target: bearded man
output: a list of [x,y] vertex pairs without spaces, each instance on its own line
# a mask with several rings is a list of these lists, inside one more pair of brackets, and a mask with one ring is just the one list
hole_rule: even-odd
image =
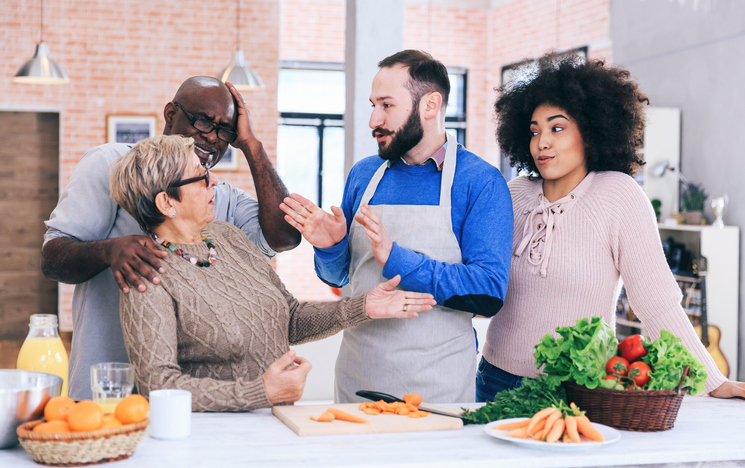
[[295,193],[281,206],[286,218],[315,248],[316,274],[327,284],[344,288],[345,295],[360,295],[384,280],[400,274],[402,290],[432,293],[439,305],[413,319],[404,321],[380,320],[345,330],[336,366],[335,401],[344,403],[362,400],[354,394],[359,390],[376,390],[400,396],[419,392],[428,403],[474,402],[477,347],[471,321],[474,315],[493,316],[500,310],[507,287],[510,267],[513,214],[509,190],[499,170],[458,144],[445,129],[445,117],[450,84],[446,67],[423,51],[403,50],[379,62],[370,97],[373,108],[369,124],[378,143],[379,154],[357,162],[348,176],[341,206],[329,214]]

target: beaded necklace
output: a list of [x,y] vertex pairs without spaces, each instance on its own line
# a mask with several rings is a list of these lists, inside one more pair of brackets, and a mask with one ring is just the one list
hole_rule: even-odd
[[152,237],[157,244],[161,245],[171,251],[180,256],[194,265],[201,267],[208,267],[216,261],[216,253],[215,248],[216,246],[213,241],[205,236],[200,236],[209,249],[209,256],[207,260],[199,260],[195,257],[191,257],[188,253],[184,252],[171,243],[159,237],[153,232]]

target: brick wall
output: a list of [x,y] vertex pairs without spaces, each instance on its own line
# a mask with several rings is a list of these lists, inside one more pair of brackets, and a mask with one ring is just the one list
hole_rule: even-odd
[[[162,108],[186,77],[201,74],[215,75],[226,65],[235,46],[234,23],[235,1],[215,0],[208,3],[192,0],[166,0],[159,2],[132,0],[121,4],[93,0],[63,0],[45,4],[45,38],[55,59],[64,67],[73,82],[65,86],[15,85],[9,79],[32,54],[39,35],[39,3],[13,2],[2,9],[0,36],[0,66],[3,78],[0,82],[0,110],[51,110],[60,112],[60,184],[63,188],[80,156],[89,148],[106,142],[106,114],[155,114],[159,116],[158,133],[162,128]],[[468,68],[467,110],[468,114],[467,147],[491,162],[498,165],[492,106],[503,66],[527,56],[534,57],[551,48],[589,47],[590,56],[610,59],[609,0],[518,0],[510,2],[493,2],[494,8],[480,7],[480,2],[433,2],[431,10],[424,1],[410,2],[405,9],[404,47],[426,49],[447,65]],[[242,0],[242,43],[246,57],[265,82],[267,89],[246,94],[256,129],[272,159],[276,154],[276,91],[278,60],[344,62],[345,0],[288,0],[258,1]],[[299,249],[279,255],[275,266],[290,290],[303,300],[329,300],[334,298],[328,287],[316,279],[312,267],[312,249],[305,243]],[[219,177],[253,193],[253,181],[244,160],[237,172],[222,172]],[[62,287],[61,310],[69,310],[72,288]]]
[[[162,110],[183,80],[194,75],[215,75],[226,66],[235,47],[235,2],[231,0],[183,0],[108,2],[96,0],[61,0],[45,4],[45,40],[49,45],[52,57],[62,65],[70,77],[72,83],[61,86],[15,84],[10,80],[23,63],[30,58],[39,39],[40,2],[6,2],[0,13],[0,110],[51,110],[60,112],[60,187],[64,187],[77,161],[87,149],[106,142],[106,116],[110,114],[156,114],[159,118],[157,133],[163,130]],[[279,2],[241,0],[241,40],[247,60],[263,79],[267,89],[246,94],[257,134],[264,142],[271,159],[276,157],[276,89],[279,54]],[[238,172],[220,173],[219,177],[253,193],[253,182],[244,160]],[[70,311],[72,287],[63,287],[61,291],[60,310]]]

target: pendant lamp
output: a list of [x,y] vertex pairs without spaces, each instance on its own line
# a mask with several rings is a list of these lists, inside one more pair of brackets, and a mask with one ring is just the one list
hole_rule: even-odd
[[43,0],[41,2],[40,29],[40,42],[37,44],[34,56],[20,68],[13,79],[13,82],[31,84],[65,84],[71,82],[68,76],[65,72],[49,55],[49,50],[47,44],[43,41],[44,25],[44,4]]
[[229,81],[239,90],[254,90],[264,88],[264,84],[258,75],[246,64],[244,54],[240,47],[240,0],[236,0],[236,49],[229,64],[218,76],[223,82]]

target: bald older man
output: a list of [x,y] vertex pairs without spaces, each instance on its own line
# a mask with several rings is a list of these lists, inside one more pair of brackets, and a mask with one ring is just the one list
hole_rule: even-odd
[[[135,220],[110,198],[109,165],[130,150],[130,144],[110,143],[88,150],[80,160],[48,221],[42,253],[42,271],[47,279],[76,285],[73,301],[73,334],[69,378],[69,396],[76,400],[91,399],[90,365],[99,362],[128,362],[119,316],[119,289],[126,293],[132,288],[144,292],[147,287],[142,277],[156,285],[165,270],[159,259],[164,255],[142,231]],[[255,184],[258,201],[226,182],[220,182],[215,188],[215,220],[232,223],[242,229],[269,259],[278,252],[294,248],[300,242],[300,233],[285,222],[279,206],[287,191],[252,129],[249,113],[240,94],[232,85],[211,77],[191,77],[182,84],[173,99],[164,108],[164,134],[178,134],[194,138],[197,154],[204,164],[213,165],[221,159],[230,144],[242,151],[248,161]]]

